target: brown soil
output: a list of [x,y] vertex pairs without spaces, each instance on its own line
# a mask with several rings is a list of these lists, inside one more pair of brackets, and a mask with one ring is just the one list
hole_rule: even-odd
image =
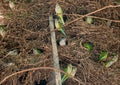
[[[61,69],[71,63],[73,65],[77,67],[77,72],[75,78],[85,85],[120,85],[120,22],[112,22],[110,27],[106,24],[106,20],[95,18],[93,24],[89,24],[85,22],[81,19],[68,25],[65,25],[65,32],[67,33],[67,37],[68,45],[64,46],[58,46],[58,49]],[[1,36],[0,37],[0,81],[4,79],[7,76],[18,71],[30,68],[37,67],[45,67],[52,66],[52,62],[51,58],[52,54],[52,48],[50,36],[50,31],[48,22],[48,18],[51,13],[55,14],[55,11],[54,11],[57,0],[35,0],[29,4],[25,1],[19,0],[16,2],[16,7],[13,11],[7,6],[8,2],[3,0],[2,4],[5,12],[4,14],[12,14],[11,18],[6,20],[7,34],[3,40]],[[68,23],[75,19],[81,17],[78,15],[83,15],[92,12],[101,8],[105,6],[112,5],[116,5],[115,0],[58,0],[58,2],[61,6],[64,11],[64,15],[66,22],[64,23]],[[47,85],[44,83],[49,83],[50,78],[52,70],[51,71],[46,69],[46,70],[31,71],[15,75],[5,81],[2,85]],[[115,8],[108,8],[93,14],[90,16],[94,16],[98,17],[113,20],[120,20],[120,6]],[[107,50],[109,52],[108,56],[111,57],[113,53],[118,54],[119,60],[109,68],[105,67],[103,62],[98,62],[99,55],[103,50]],[[94,47],[92,51],[88,52],[85,48],[80,45],[85,42],[89,42],[93,43]],[[10,56],[4,57],[8,52],[15,49],[19,50],[19,54],[16,56]],[[78,82],[70,78],[62,85],[78,85]],[[40,55],[36,55],[32,54],[32,48],[38,48],[43,51]],[[59,32],[55,30],[56,34],[57,40],[61,39],[64,36]]]

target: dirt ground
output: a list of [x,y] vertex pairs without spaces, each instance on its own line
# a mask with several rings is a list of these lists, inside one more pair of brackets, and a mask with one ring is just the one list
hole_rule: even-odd
[[[67,36],[67,40],[68,44],[65,46],[58,46],[58,50],[60,62],[61,69],[67,66],[67,64],[71,64],[77,67],[77,72],[75,77],[81,84],[79,85],[120,85],[120,20],[120,7],[110,7],[94,13],[89,16],[94,16],[94,21],[92,24],[88,24],[83,18],[71,23],[70,22],[76,19],[81,17],[81,16],[110,5],[118,5],[115,0],[35,0],[29,3],[24,0],[16,0],[16,4],[15,9],[11,10],[8,6],[8,0],[1,0],[0,4],[1,3],[4,9],[4,15],[9,15],[9,18],[5,18],[7,33],[3,39],[0,35],[0,82],[6,77],[13,73],[26,69],[38,67],[47,67],[52,66],[52,49],[49,24],[49,21],[48,21],[50,13],[53,13],[55,16],[55,6],[57,2],[59,3],[62,8],[64,12],[65,26],[64,26]],[[51,74],[52,70],[42,69],[41,70],[24,72],[13,76],[7,79],[2,85],[46,85],[50,82]],[[119,56],[118,61],[108,68],[104,67],[104,62],[98,62],[98,58],[100,54],[103,50],[107,50],[109,52],[108,55],[110,58],[113,54],[117,54]],[[81,44],[85,42],[91,42],[93,45],[93,49],[89,53]],[[65,81],[63,85],[78,85],[78,82],[71,78],[70,78]],[[36,48],[40,49],[41,53],[40,55],[36,55],[32,53],[32,48]],[[10,55],[6,56],[8,52],[15,49],[19,51],[17,55]],[[56,35],[56,39],[59,40],[64,36],[59,32],[55,29]],[[110,25],[107,24],[108,20],[111,21]]]

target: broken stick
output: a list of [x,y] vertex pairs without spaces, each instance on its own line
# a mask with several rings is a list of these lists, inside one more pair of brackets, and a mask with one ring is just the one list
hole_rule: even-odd
[[[59,62],[58,52],[57,47],[56,40],[55,31],[53,31],[54,29],[54,24],[53,17],[51,14],[49,17],[49,23],[51,34],[52,50],[53,52],[53,64],[54,68],[59,69],[60,69]],[[54,71],[54,76],[53,74],[54,78],[54,85],[62,85],[61,79],[61,75],[60,72]]]

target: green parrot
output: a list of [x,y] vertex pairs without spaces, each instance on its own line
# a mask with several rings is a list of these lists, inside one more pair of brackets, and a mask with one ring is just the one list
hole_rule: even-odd
[[55,19],[55,27],[64,34],[65,38],[67,36],[65,32],[63,26],[62,28],[62,23],[59,23],[61,22],[57,20],[59,19]]
[[63,13],[62,9],[58,3],[57,2],[55,9],[55,11],[57,15],[60,19],[62,24],[64,25],[65,23],[63,19]]
[[62,84],[67,78],[68,80],[69,76],[74,77],[77,71],[77,68],[76,67],[71,65],[72,64],[68,64],[67,68],[64,69],[64,73],[65,72],[68,74],[70,75],[67,75],[65,73],[62,77]]
[[107,52],[106,50],[102,52],[99,57],[99,61],[103,61],[106,60],[107,56],[108,58],[108,50]]
[[118,61],[118,55],[115,56],[109,61],[105,63],[105,67],[109,67],[114,64],[114,63]]
[[93,44],[88,42],[87,44],[87,42],[82,45],[89,51],[91,51],[93,48]]

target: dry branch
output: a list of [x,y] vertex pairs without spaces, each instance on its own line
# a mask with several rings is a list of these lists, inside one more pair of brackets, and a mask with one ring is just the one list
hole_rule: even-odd
[[[59,62],[58,51],[57,50],[56,39],[55,32],[53,32],[55,31],[51,32],[51,38],[52,46],[53,56],[53,60],[54,68],[60,69]],[[54,78],[55,82],[55,85],[62,85],[61,80],[61,76],[60,72],[58,72],[54,71],[54,76],[55,80]],[[51,14],[49,17],[49,19],[50,31],[54,30],[54,28],[53,17]]]
[[[16,75],[24,73],[30,71],[43,70],[52,70],[63,73],[67,75],[68,75],[68,74],[61,70],[55,69],[57,68],[47,67],[39,67],[37,68],[32,68],[26,69],[19,71],[7,76],[2,80],[0,81],[0,85],[2,84],[10,78]],[[73,77],[71,77],[72,79],[78,82],[78,85],[80,84],[85,85],[83,82],[79,82],[79,80]]]
[[66,24],[64,25],[66,26],[79,20],[83,18],[93,14],[103,10],[105,9],[112,8],[120,7],[120,5],[115,5],[117,6],[111,5],[107,5],[109,6],[106,6],[97,10],[94,11],[84,15],[79,18],[77,18]]
[[[104,20],[108,21],[106,20],[110,21],[120,23],[120,20],[116,20],[105,18],[94,16],[89,16],[91,15],[87,16],[90,17],[102,20]],[[76,16],[81,17],[85,15],[75,14],[63,14],[65,15],[72,16]]]

